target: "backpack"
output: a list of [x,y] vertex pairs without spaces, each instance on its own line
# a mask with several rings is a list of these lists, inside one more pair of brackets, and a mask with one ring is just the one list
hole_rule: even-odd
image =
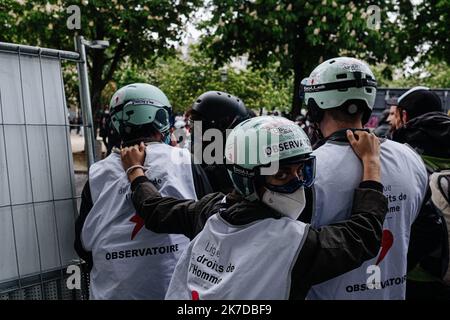
[[[446,223],[447,230],[450,230],[450,170],[444,170],[439,172],[435,172],[430,175],[430,186],[432,194],[431,197],[431,201],[436,209],[438,210],[443,217]],[[446,283],[450,285],[450,268],[448,268],[446,273],[443,277],[443,279]],[[448,239],[450,243],[450,236],[447,231]]]

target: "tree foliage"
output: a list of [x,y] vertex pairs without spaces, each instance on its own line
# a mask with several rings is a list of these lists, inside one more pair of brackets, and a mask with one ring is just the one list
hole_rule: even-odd
[[107,85],[126,58],[137,63],[149,60],[154,60],[158,57],[174,54],[174,44],[179,41],[184,30],[185,22],[193,11],[202,4],[202,0],[93,0],[73,1],[51,0],[43,1],[1,0],[0,5],[0,41],[19,43],[68,50],[73,50],[74,44],[73,40],[76,30],[68,30],[66,23],[70,15],[66,10],[70,5],[75,4],[80,7],[81,15],[81,28],[78,32],[88,39],[108,39],[111,46],[105,50],[88,50],[89,60],[89,72],[91,83],[91,93],[94,107],[99,108],[102,89]]
[[[280,72],[294,71],[293,102],[294,113],[298,112],[299,102],[297,91],[301,79],[309,74],[312,69],[323,60],[340,55],[354,56],[365,60],[370,63],[382,62],[391,65],[403,61],[406,57],[415,55],[421,42],[431,37],[430,32],[436,32],[440,39],[435,42],[444,41],[441,37],[449,37],[441,29],[441,22],[435,23],[434,20],[448,22],[448,15],[443,17],[437,12],[432,13],[425,0],[417,9],[408,1],[383,0],[371,1],[369,5],[377,5],[380,10],[380,23],[377,29],[373,23],[374,12],[368,9],[369,3],[344,0],[331,0],[315,1],[293,0],[284,1],[272,0],[210,0],[212,16],[200,25],[206,32],[203,42],[203,47],[215,61],[219,65],[228,61],[233,57],[247,53],[254,66],[260,67],[276,61],[280,62]],[[434,31],[426,32],[411,26],[422,20],[435,24]],[[448,8],[448,1],[431,1],[441,5],[440,12]]]
[[387,67],[383,65],[378,65],[373,68],[375,75],[380,86],[386,87],[405,88],[409,88],[415,86],[426,86],[432,88],[450,88],[450,66],[445,62],[432,61],[424,63],[424,65],[409,72],[405,72],[402,68],[398,67],[393,70],[394,75],[387,77],[383,75],[383,71]]
[[159,87],[166,93],[176,112],[182,112],[188,109],[199,95],[210,90],[216,90],[228,92],[239,97],[245,102],[246,106],[257,111],[263,108],[270,110],[274,109],[283,110],[288,110],[290,105],[290,94],[292,78],[288,76],[281,77],[274,66],[269,66],[264,70],[248,68],[244,70],[239,70],[227,65],[226,79],[224,79],[223,69],[216,69],[211,60],[203,53],[194,48],[190,52],[189,58],[185,59],[180,56],[157,60],[156,67],[148,69],[130,65],[126,67],[116,80],[116,88],[134,82],[149,82]]
[[450,1],[446,0],[426,0],[413,4],[409,1],[400,1],[397,19],[398,28],[402,30],[402,38],[398,39],[401,46],[413,46],[420,59],[416,59],[419,64],[423,64],[434,60],[439,62],[443,61],[450,65],[450,35],[449,31],[450,11]]

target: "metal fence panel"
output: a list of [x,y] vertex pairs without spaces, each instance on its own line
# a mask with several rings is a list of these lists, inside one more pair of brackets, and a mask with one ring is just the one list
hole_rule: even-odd
[[[8,190],[8,184],[7,169],[6,160],[5,143],[3,130],[0,130],[0,190]],[[9,194],[10,193],[2,191],[4,192],[0,192],[0,208],[2,207],[10,204],[10,199]],[[0,100],[1,102],[1,98],[0,96]],[[0,119],[1,121],[1,116]]]
[[36,90],[36,88],[42,87],[42,82],[40,74],[40,65],[35,62],[36,58],[29,56],[21,56],[22,81],[23,89],[26,93],[23,97],[24,98],[25,114],[25,120],[28,125],[43,125],[46,123],[45,118],[45,108],[41,90]]
[[19,69],[19,56],[11,53],[2,53],[0,56],[0,76],[2,105],[7,106],[15,106],[13,107],[8,107],[2,114],[2,123],[7,124],[24,124],[24,117],[22,107],[22,102],[21,85]]
[[[61,56],[58,51],[11,45],[1,43],[0,54],[0,258],[0,299],[73,299],[80,298],[81,293],[66,289],[66,279],[65,268],[77,258],[73,248],[74,232],[74,220],[77,213],[76,205],[78,200],[75,194],[73,166],[69,133],[69,127],[60,60]],[[65,56],[76,60],[77,53],[63,52]],[[51,56],[42,56],[44,51]]]
[[47,143],[47,130],[46,126],[30,125],[28,127],[28,148],[30,152],[31,162],[30,160],[31,179],[33,186],[33,197],[35,202],[42,201],[49,201],[53,199],[52,190],[50,168],[50,162],[49,155],[47,151],[49,147]]
[[[10,203],[13,205],[18,205],[32,202],[30,174],[30,168],[28,160],[27,134],[24,125],[16,125],[18,124],[9,125],[3,124],[7,169],[9,188],[3,191],[4,192],[10,190],[11,196]],[[2,109],[6,109],[3,114],[7,113],[7,105],[2,102]],[[13,108],[17,104],[12,104]]]
[[17,259],[15,247],[15,238],[13,225],[12,218],[12,207],[0,207],[0,251],[1,255],[0,264],[0,268],[2,275],[2,279],[13,279],[18,277]]

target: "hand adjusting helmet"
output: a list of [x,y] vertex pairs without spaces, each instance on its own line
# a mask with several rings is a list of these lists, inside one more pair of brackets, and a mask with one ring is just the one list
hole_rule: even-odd
[[340,108],[344,110],[349,114],[356,114],[359,110],[363,111],[363,116],[362,121],[364,125],[369,119],[375,102],[377,82],[374,75],[367,64],[355,58],[343,57],[339,57],[325,61],[314,69],[308,78],[303,79],[300,90],[303,90],[300,95],[304,94],[310,120],[314,122],[321,122],[324,110],[335,108]]
[[[309,139],[303,130],[293,122],[282,117],[268,116],[260,116],[245,121],[236,126],[231,132],[226,142],[225,151],[228,172],[236,190],[248,200],[252,201],[260,200],[257,193],[258,188],[263,186],[270,190],[280,193],[292,193],[303,186],[308,187],[312,185],[315,177],[315,158],[311,155],[312,149]],[[271,185],[267,183],[265,177],[277,173],[278,167],[287,164],[304,164],[299,169],[298,175],[299,179],[295,179],[284,185],[280,186]]]
[[151,132],[155,130],[163,135],[163,142],[167,144],[170,143],[170,116],[172,112],[171,104],[165,94],[158,88],[152,85],[143,83],[134,83],[121,88],[115,92],[110,102],[110,111],[112,124],[121,137],[124,144],[129,145],[148,140]]

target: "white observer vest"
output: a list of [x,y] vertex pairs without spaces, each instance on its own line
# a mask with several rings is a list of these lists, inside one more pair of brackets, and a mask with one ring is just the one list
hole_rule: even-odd
[[[93,206],[88,215],[82,230],[82,242],[85,249],[92,252],[93,258],[93,268],[90,274],[90,299],[163,299],[177,261],[189,243],[189,239],[182,235],[164,234],[158,234],[146,229],[141,218],[136,213],[131,198],[130,184],[122,166],[120,155],[113,153],[107,158],[92,165],[89,171],[89,180]],[[148,145],[146,149],[146,165],[150,169],[145,173],[163,196],[170,196],[182,199],[196,199],[190,163],[190,155],[187,150],[171,147],[164,144],[159,143]]]
[[[406,287],[407,255],[411,225],[416,218],[421,206],[426,190],[428,178],[425,167],[420,157],[408,146],[388,140],[381,142],[381,181],[384,186],[384,194],[388,199],[388,212],[383,227],[383,234],[382,247],[377,257],[365,262],[360,267],[328,281],[312,287],[308,294],[308,299],[404,299]],[[348,219],[351,213],[354,189],[357,188],[362,179],[362,165],[348,143],[328,142],[313,152],[316,157],[317,173],[315,185],[315,211],[312,218],[312,226],[316,228],[336,222]],[[379,285],[379,289],[368,289],[367,280],[375,280]],[[370,267],[372,265],[380,267]]]
[[291,271],[303,244],[308,225],[288,218],[260,220],[244,226],[234,226],[229,224],[217,214],[209,218],[204,228],[190,244],[183,254],[176,267],[165,299],[209,300],[214,299],[288,299],[291,285]]

